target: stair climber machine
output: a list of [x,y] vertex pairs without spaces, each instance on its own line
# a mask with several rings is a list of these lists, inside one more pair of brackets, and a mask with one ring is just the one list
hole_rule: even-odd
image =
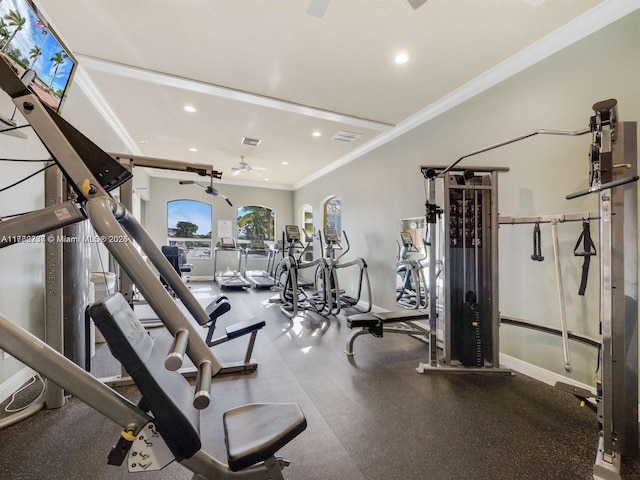
[[[218,243],[214,248],[213,255],[213,268],[215,281],[221,289],[246,289],[252,285],[241,273],[242,263],[242,258],[243,250],[237,244],[236,240],[231,237],[222,237]],[[232,269],[228,267],[224,270],[218,270],[219,257],[223,254],[228,256],[235,255],[235,259],[236,269]]]
[[[443,357],[436,353],[435,338],[430,343],[430,365],[420,365],[423,370],[449,365],[455,358],[464,363],[489,362],[497,367],[498,354],[497,269],[497,173],[500,169],[467,169],[457,166],[462,159],[538,135],[571,136],[591,135],[588,188],[565,196],[569,200],[594,193],[598,195],[598,210],[600,237],[600,343],[596,384],[595,404],[600,433],[593,473],[594,480],[621,480],[622,457],[638,457],[638,253],[637,122],[618,122],[616,99],[609,99],[595,103],[588,127],[577,131],[538,130],[486,147],[463,156],[447,167],[421,167],[428,185],[427,216],[434,223],[439,216],[444,217],[445,238],[449,239],[445,252],[446,319],[444,336]],[[595,398],[590,392],[560,382],[555,386],[589,403]],[[434,185],[438,179],[444,183],[444,210],[436,206]],[[430,316],[431,334],[435,335],[435,319]],[[565,340],[569,332],[563,323],[562,335]],[[435,274],[435,269],[430,266],[430,280]],[[434,296],[430,290],[430,307]],[[479,181],[478,173],[487,178]]]
[[[131,376],[141,395],[139,403],[133,403],[57,350],[4,316],[0,314],[0,348],[48,379],[47,392],[54,384],[114,422],[121,431],[108,457],[108,464],[119,465],[126,461],[129,472],[158,471],[175,460],[192,472],[194,480],[239,479],[252,480],[283,479],[282,470],[289,462],[276,456],[277,452],[305,430],[307,422],[299,407],[292,403],[254,403],[230,409],[222,415],[226,453],[225,461],[218,460],[202,449],[200,412],[211,404],[212,377],[221,371],[222,365],[203,337],[200,327],[208,325],[229,307],[220,297],[206,312],[150,236],[123,204],[114,199],[109,192],[131,179],[132,174],[55,112],[43,104],[31,89],[20,81],[6,61],[0,60],[0,86],[11,98],[17,109],[45,146],[52,158],[52,171],[62,173],[75,195],[71,200],[56,200],[47,207],[0,221],[0,248],[9,248],[15,243],[46,234],[51,245],[59,245],[55,238],[57,230],[88,220],[120,266],[130,277],[174,339],[170,352],[162,352],[144,328],[124,296],[119,293],[108,295],[92,305],[88,311],[105,338],[111,351]],[[62,304],[62,269],[47,256],[47,286],[52,303]],[[179,372],[183,359],[192,362],[198,373],[194,388]],[[181,309],[158,278],[151,265],[159,272],[187,309]],[[217,383],[216,388],[224,389],[224,383]]]
[[396,301],[399,306],[412,309],[422,309],[426,308],[428,303],[426,283],[424,280],[424,270],[427,266],[423,263],[427,258],[425,241],[425,256],[418,259],[412,257],[411,253],[421,253],[415,246],[412,238],[410,232],[401,232],[400,236],[402,244],[399,247],[396,268],[397,281],[396,286]]
[[[243,253],[242,276],[248,281],[257,289],[271,289],[275,284],[275,280],[272,273],[277,250],[271,248],[261,239],[252,239],[249,245],[245,248]],[[250,260],[261,260],[266,262],[264,270],[248,270],[248,264]]]
[[[328,300],[329,314],[338,315],[341,311],[346,315],[369,312],[372,307],[371,290],[368,273],[367,265],[364,259],[358,258],[349,262],[339,263],[351,248],[346,231],[342,232],[347,246],[344,250],[335,228],[324,227],[324,239],[321,231],[317,232],[320,240],[324,247],[324,257],[327,269],[318,268],[316,272],[316,290],[324,289],[328,294]],[[349,295],[346,290],[340,288],[339,271],[347,269],[357,270],[357,278],[355,282],[354,295]],[[362,296],[363,285],[366,289],[366,302],[359,306]],[[336,251],[342,252],[336,257]],[[343,278],[347,275],[343,274]]]
[[311,311],[324,316],[329,314],[327,291],[324,289],[307,292],[301,284],[313,287],[314,283],[300,282],[301,274],[305,269],[317,273],[318,269],[324,271],[323,275],[328,278],[328,271],[324,257],[308,262],[302,261],[303,256],[311,247],[312,241],[305,245],[301,243],[300,228],[296,225],[287,225],[283,234],[283,259],[278,263],[275,273],[276,286],[272,289],[279,293],[269,300],[273,303],[280,303],[281,310],[287,317],[292,318],[302,311]]

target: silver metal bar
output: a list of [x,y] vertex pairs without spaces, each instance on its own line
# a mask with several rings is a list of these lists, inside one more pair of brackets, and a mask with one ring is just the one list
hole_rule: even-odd
[[123,225],[127,232],[136,240],[151,262],[194,318],[200,325],[204,325],[210,322],[210,319],[206,312],[182,280],[179,275],[146,231],[133,215],[126,211],[118,219],[119,223]]
[[443,216],[444,234],[443,238],[444,246],[444,256],[445,260],[444,265],[445,272],[444,301],[443,344],[443,354],[438,363],[446,366],[450,365],[451,359],[451,331],[452,321],[451,290],[452,279],[451,256],[452,252],[451,243],[451,228],[450,221],[451,205],[449,188],[450,190],[451,175],[444,175],[443,182]]
[[248,364],[251,363],[251,359],[253,350],[255,344],[255,340],[257,335],[257,329],[250,334],[250,336],[249,341],[245,355],[244,362],[244,364]]
[[[132,306],[134,302],[134,285],[131,279],[122,268],[119,267],[113,270],[117,271],[119,279],[118,289],[125,299]],[[120,201],[128,211],[133,211],[133,180],[129,180],[121,185],[119,189],[120,191]]]
[[462,160],[488,151],[520,141],[533,136],[541,135],[577,136],[592,133],[590,128],[580,130],[573,131],[555,130],[550,130],[542,129],[530,132],[520,136],[488,146],[464,155],[445,168],[440,174],[443,175],[447,173],[457,165]]
[[[429,342],[428,361],[431,366],[437,366],[437,278],[436,274],[437,262],[437,217],[433,223],[428,223],[429,262],[428,273],[429,278],[428,293],[429,325]],[[436,178],[427,179],[428,185],[428,204],[435,206],[436,199],[435,184]]]
[[595,220],[599,219],[599,211],[587,211],[585,212],[581,212],[561,214],[552,215],[530,216],[521,217],[501,216],[499,218],[499,224],[503,225],[514,224],[524,224],[547,223],[554,221],[558,223]]
[[169,352],[165,361],[165,366],[168,370],[175,371],[181,368],[184,360],[184,356],[188,345],[189,332],[184,329],[179,329],[176,333],[173,339]]
[[196,380],[195,393],[193,403],[194,408],[201,410],[206,408],[209,406],[211,397],[211,388],[212,366],[209,361],[203,361],[198,367]]
[[[55,232],[54,230],[85,220],[86,216],[77,203],[73,201],[68,201],[62,202],[61,196],[58,197],[57,203],[53,203],[53,198],[46,199],[48,206],[43,209],[23,214],[23,215],[0,221],[0,248],[2,248],[50,232],[55,240],[62,237],[62,231]],[[46,237],[41,240],[46,243],[48,240]],[[54,171],[56,169],[49,169],[45,172]]]
[[[474,221],[473,219],[474,227],[474,293],[478,296],[480,291],[479,276],[479,252],[478,235],[479,225],[481,220],[478,214],[478,193],[475,189],[473,192],[474,206]],[[480,299],[478,298],[475,300],[480,304]]]
[[600,194],[600,207],[601,211],[600,230],[600,317],[602,336],[602,349],[601,353],[603,401],[599,410],[602,416],[603,458],[607,463],[611,463],[614,455],[613,438],[613,368],[612,360],[613,356],[612,347],[612,313],[613,297],[611,279],[611,266],[612,252],[611,243],[612,237],[611,220],[611,204],[610,191],[605,191]]
[[[105,238],[105,245],[120,265],[128,274],[138,287],[145,298],[173,336],[181,327],[189,331],[190,339],[187,354],[196,367],[205,361],[209,361],[213,368],[213,374],[217,374],[221,370],[221,365],[201,337],[199,333],[173,300],[167,291],[136,249],[126,232],[116,219],[116,214],[120,217],[126,215],[123,207],[110,197],[94,197],[86,203],[86,212],[98,234]],[[141,245],[144,252],[148,255],[147,249],[150,245]],[[156,249],[155,245],[151,246]]]
[[[126,167],[143,167],[183,172],[192,173],[202,176],[220,178],[221,174],[213,169],[212,165],[202,164],[150,157],[119,153],[110,153],[110,155]],[[213,175],[214,172],[220,176]]]
[[[63,281],[63,243],[56,241],[45,242],[45,287],[44,338],[47,344],[59,353],[64,354]],[[63,198],[62,173],[58,168],[50,168],[45,171],[45,203],[48,208],[56,210],[67,196]],[[66,402],[64,391],[60,386],[54,384],[51,380],[47,380],[45,403],[46,407],[52,409],[62,407]],[[17,227],[23,227],[27,228],[36,222],[31,221],[23,222],[18,222]],[[62,236],[62,228],[50,232],[56,238]],[[54,225],[58,217],[54,214],[45,214]],[[84,214],[77,217],[84,218]],[[4,225],[0,223],[0,229]],[[39,220],[42,215],[38,215]]]
[[557,282],[557,291],[559,304],[562,335],[564,362],[564,369],[569,372],[572,370],[568,340],[568,331],[566,313],[566,309],[564,297],[564,292],[559,249],[557,228],[557,224],[556,220],[551,222],[552,239],[554,255],[554,260]]
[[499,214],[498,210],[499,206],[498,198],[499,186],[499,171],[493,170],[490,177],[492,189],[490,193],[490,226],[491,230],[490,235],[490,260],[488,263],[491,270],[489,273],[491,279],[487,282],[490,286],[491,296],[491,334],[492,338],[491,345],[492,353],[491,357],[492,361],[492,366],[495,368],[499,367],[499,360],[500,350],[499,345],[500,336],[499,332],[500,324],[499,279],[499,223],[498,225]]
[[128,400],[111,389],[30,333],[14,324],[7,318],[0,314],[0,348],[8,352],[14,357],[32,368],[45,377],[59,385],[66,391],[76,396],[100,413],[123,427],[131,429],[136,433],[153,419]]

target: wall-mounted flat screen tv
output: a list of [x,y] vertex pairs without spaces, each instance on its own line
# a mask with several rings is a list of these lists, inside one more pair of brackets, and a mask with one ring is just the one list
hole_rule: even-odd
[[29,85],[37,96],[55,111],[59,111],[66,92],[72,78],[77,62],[68,48],[66,48],[30,0],[0,0],[0,52],[8,58],[11,64],[17,71],[18,75],[22,77],[25,71],[32,69],[35,73],[35,77]]

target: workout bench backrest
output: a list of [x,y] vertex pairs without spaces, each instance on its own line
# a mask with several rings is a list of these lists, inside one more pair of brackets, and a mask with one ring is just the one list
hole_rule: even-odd
[[92,305],[89,311],[96,325],[105,338],[112,353],[131,376],[141,393],[156,421],[158,431],[173,454],[178,460],[190,457],[201,449],[199,430],[200,424],[199,411],[193,407],[193,389],[188,382],[179,372],[167,370],[164,365],[165,357],[156,347],[152,338],[144,328],[129,305],[119,292],[103,298]]

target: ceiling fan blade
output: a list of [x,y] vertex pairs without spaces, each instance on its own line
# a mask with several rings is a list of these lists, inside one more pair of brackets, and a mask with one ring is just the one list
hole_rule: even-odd
[[309,6],[307,10],[308,15],[320,18],[324,15],[329,4],[331,0],[311,0]]
[[228,197],[219,193],[218,196],[219,196],[225,200],[229,206],[233,206],[232,202],[230,201]]
[[232,176],[238,176],[241,171],[241,169],[234,169],[234,172],[233,170]]
[[417,9],[425,3],[426,3],[427,0],[407,0],[414,10]]
[[269,169],[262,167],[251,167],[251,170],[263,171],[267,171]]

